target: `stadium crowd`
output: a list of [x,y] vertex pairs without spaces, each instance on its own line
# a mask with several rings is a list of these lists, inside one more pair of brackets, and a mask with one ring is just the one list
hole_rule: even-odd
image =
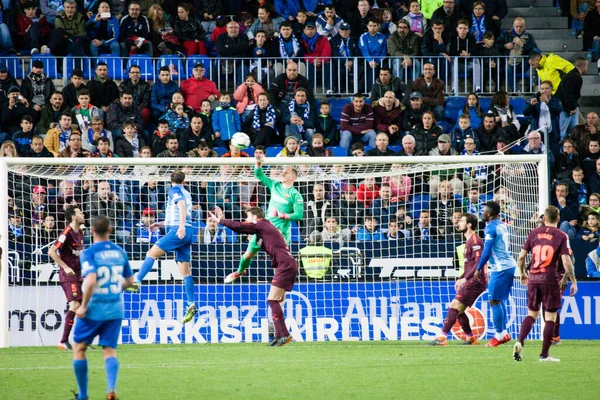
[[[255,152],[281,157],[349,155],[358,156],[382,156],[512,154],[548,154],[552,170],[553,202],[561,211],[561,228],[571,236],[594,242],[600,237],[600,140],[598,115],[591,111],[580,125],[578,102],[588,60],[579,57],[573,63],[539,49],[523,18],[515,18],[511,30],[500,30],[508,8],[505,0],[458,2],[454,0],[392,1],[355,1],[215,1],[211,0],[150,2],[50,0],[3,0],[0,29],[0,94],[0,156],[23,157],[246,157]],[[402,165],[395,165],[398,174],[386,179],[354,180],[342,166],[331,168],[329,181],[303,187],[307,214],[297,237],[305,242],[415,238],[427,240],[456,234],[456,224],[462,212],[481,214],[483,201],[492,197],[502,203],[505,220],[519,211],[497,179],[493,168],[473,168],[430,174],[406,173]],[[166,185],[148,178],[148,169],[122,167],[122,173],[140,176],[140,182],[93,179],[94,167],[83,181],[11,181],[10,229],[13,240],[26,240],[31,229],[50,239],[63,224],[61,215],[65,205],[79,204],[88,218],[105,212],[130,240],[154,243],[161,233],[147,229],[164,208]],[[96,57],[103,54],[124,57],[142,53],[152,57],[175,54],[185,57],[201,54],[211,59],[246,57],[253,61],[247,65],[223,60],[217,65],[220,73],[238,76],[234,86],[220,87],[204,75],[211,66],[195,62],[190,78],[177,81],[172,65],[160,67],[153,84],[141,78],[141,67],[131,64],[126,79],[116,82],[105,62],[94,62],[94,77],[85,82],[84,70],[74,68],[63,91],[58,91],[38,55]],[[485,68],[507,68],[510,77],[527,62],[540,78],[538,93],[527,100],[519,116],[513,107],[514,98],[498,87],[492,99],[479,99],[480,83],[472,79],[473,92],[461,99],[447,99],[445,90],[457,82],[443,82],[444,58],[458,57],[472,70],[479,65],[474,56],[512,56],[504,66],[487,60]],[[263,204],[260,185],[235,183],[227,177],[240,171],[222,167],[218,179],[205,185],[190,183],[200,221],[205,210],[218,205],[233,217],[247,204]],[[335,94],[340,88],[327,77],[352,71],[353,59],[364,63],[366,75],[369,97],[357,92],[340,110],[334,111]],[[584,10],[573,17],[573,24],[598,59],[600,2],[572,1]],[[235,234],[203,223],[198,228],[199,243],[234,240]],[[16,53],[31,57],[29,73],[19,83],[5,61]],[[253,147],[241,152],[228,142],[238,130],[249,134]],[[426,196],[429,205],[421,213],[413,213],[407,202],[413,195]],[[313,89],[318,83],[326,89],[327,99],[316,97]],[[265,68],[257,67],[259,58],[276,59]],[[345,57],[346,62],[334,64],[330,57]],[[320,75],[324,71],[320,83],[308,79]],[[414,65],[421,75],[407,73]],[[542,143],[547,132],[550,143]]]

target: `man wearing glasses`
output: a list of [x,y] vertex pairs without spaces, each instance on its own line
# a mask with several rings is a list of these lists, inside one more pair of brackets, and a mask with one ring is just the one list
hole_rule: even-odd
[[58,156],[59,158],[63,157],[64,158],[68,157],[77,158],[86,158],[90,156],[90,153],[86,150],[82,148],[82,143],[81,134],[75,131],[70,134],[68,143],[68,147],[61,151]]
[[141,78],[141,72],[140,67],[136,65],[132,65],[129,69],[129,79],[123,80],[119,86],[119,90],[121,93],[125,90],[130,91],[133,95],[134,104],[140,109],[143,121],[146,124],[151,122],[152,115],[149,107],[151,96],[151,88],[149,83]]
[[82,137],[82,147],[86,150],[92,153],[96,151],[98,140],[102,137],[106,137],[109,141],[109,147],[111,151],[114,151],[114,143],[112,133],[104,128],[102,118],[100,117],[92,117],[89,131],[84,131]]

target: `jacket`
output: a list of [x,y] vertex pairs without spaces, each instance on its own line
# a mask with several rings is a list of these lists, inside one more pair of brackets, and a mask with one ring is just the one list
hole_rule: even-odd
[[[548,107],[550,112],[552,131],[558,137],[560,130],[559,120],[560,114],[563,109],[561,104],[559,100],[556,96],[553,96],[548,103]],[[534,105],[527,103],[527,104],[523,111],[523,115],[527,117],[531,117],[531,121],[530,130],[539,130],[540,105],[540,101]]]
[[159,118],[167,121],[170,129],[177,132],[178,131],[186,129],[190,126],[190,122],[188,117],[184,114],[180,115],[171,109],[170,109]]
[[443,130],[438,125],[434,125],[429,129],[425,129],[422,123],[419,123],[412,129],[411,134],[415,139],[417,148],[427,153],[436,147],[439,136],[443,134]]
[[[151,139],[151,143],[152,153],[155,155],[160,153],[166,150],[166,145],[168,138],[173,132],[169,130],[164,136],[160,136],[158,130],[152,134]],[[180,147],[181,149],[181,142]]]
[[440,106],[444,106],[445,85],[443,81],[439,79],[434,77],[432,82],[430,86],[428,87],[423,77],[415,79],[412,84],[412,88],[411,92],[417,91],[421,93],[423,98],[423,104],[429,107]]
[[378,100],[384,96],[385,92],[392,91],[396,95],[396,99],[402,100],[406,92],[408,87],[400,78],[396,77],[392,77],[391,81],[388,84],[384,85],[379,78],[377,78],[371,90],[370,97],[372,103]]
[[442,5],[433,12],[431,19],[431,21],[438,20],[442,20],[444,23],[445,29],[453,32],[455,31],[459,20],[465,18],[461,10],[456,6],[453,11],[451,15],[448,15],[445,11],[443,5]]
[[517,35],[514,28],[503,32],[496,42],[503,50],[506,55],[510,54],[510,50],[506,49],[504,46],[508,43],[512,43],[515,38],[520,38],[524,44],[521,53],[524,56],[528,56],[531,52],[533,50],[537,48],[537,44],[532,34],[525,30],[521,35]]
[[26,133],[21,130],[16,132],[12,135],[12,141],[14,144],[16,149],[19,156],[23,156],[29,152],[32,139],[35,134],[36,133],[32,130]]
[[[256,18],[248,30],[246,31],[247,35],[252,35],[252,37],[254,37],[257,31],[258,31],[263,29],[262,25],[263,25],[259,18]],[[281,23],[284,21],[283,17],[275,16],[275,13],[271,13],[271,22],[273,26],[273,30],[278,33],[280,28]]]
[[324,142],[326,145],[330,144],[337,144],[339,140],[337,125],[337,123],[334,118],[330,115],[323,115],[321,114],[316,117],[314,128],[315,128],[315,133],[321,133],[324,137]]
[[[133,148],[132,144],[128,141],[125,135],[124,135],[118,139],[115,144],[115,153],[120,157],[134,158]],[[139,150],[146,145],[146,143],[142,134],[137,134],[137,138],[139,142]]]
[[596,36],[600,36],[600,13],[594,8],[589,10],[584,20],[583,35],[583,49],[588,49],[592,48],[594,43],[593,38]]
[[9,109],[9,104],[8,102],[0,107],[0,123],[2,127],[2,131],[9,134],[12,134],[21,129],[20,126],[21,118],[26,115],[35,116],[35,111],[30,107],[26,107],[23,103],[19,103],[11,109]]
[[598,248],[590,252],[586,258],[586,264],[587,276],[593,278],[600,278],[600,245]]
[[138,132],[141,136],[143,130],[141,114],[139,108],[134,104],[127,108],[122,106],[120,102],[114,102],[109,107],[106,114],[106,125],[109,130],[114,131],[122,128],[123,123],[126,121],[131,121],[135,123]]
[[87,32],[85,28],[85,21],[83,16],[76,12],[72,19],[68,19],[63,11],[59,13],[56,17],[55,22],[55,29],[62,29],[65,31],[65,35],[68,37],[86,36]]
[[[60,127],[56,127],[47,131],[44,140],[44,146],[56,157],[58,156],[61,150],[60,147],[61,140],[60,135],[61,137],[61,132]],[[72,128],[69,135],[73,133],[80,133],[80,132]]]
[[[35,132],[42,135],[46,133],[50,127],[50,123],[57,123],[60,119],[63,112],[69,110],[69,107],[63,104],[62,108],[57,112],[55,112],[50,104],[46,104],[42,109],[40,113],[40,119],[35,129]],[[75,121],[73,115],[72,124],[78,125],[76,121]]]
[[181,83],[181,91],[187,104],[195,110],[198,114],[201,110],[202,101],[206,99],[211,95],[213,95],[218,98],[220,93],[214,82],[206,78],[198,79],[192,77],[185,80]]
[[[19,13],[16,17],[17,32],[16,32],[18,36],[25,36],[27,32],[26,32],[29,27],[33,24],[33,21],[24,14]],[[40,36],[45,36],[50,34],[52,28],[43,14],[39,19],[40,32]]]
[[323,12],[321,12],[318,16],[315,23],[316,23],[317,33],[320,35],[325,37],[329,39],[333,38],[334,36],[338,34],[340,25],[345,22],[342,18],[335,14],[334,20],[334,24],[329,26]]
[[326,37],[319,35],[316,41],[314,51],[311,51],[309,44],[305,40],[301,40],[301,42],[304,47],[304,60],[309,63],[315,64],[317,58],[323,63],[327,63],[331,61],[332,51],[329,41]]
[[[125,208],[122,201],[113,200],[112,197],[106,201],[100,199],[98,193],[92,193],[88,195],[86,206],[87,204],[86,215],[90,220],[99,215],[103,215],[109,218],[113,227],[119,226],[116,220],[123,218],[125,215]],[[114,193],[113,193],[109,196],[114,196]]]
[[476,144],[476,148],[479,148],[479,138],[476,132],[470,127],[465,130],[466,131],[461,130],[459,126],[453,128],[450,134],[451,140],[451,144],[452,148],[458,152],[461,152],[464,148],[464,141],[469,137],[474,139]]
[[8,103],[8,91],[12,86],[20,87],[15,78],[11,76],[9,71],[7,78],[8,79],[2,80],[0,80],[0,106],[1,106]]
[[443,43],[438,43],[434,38],[433,30],[430,29],[425,33],[421,39],[421,54],[424,56],[438,56],[443,53],[447,53],[447,46],[449,39],[449,35],[445,29],[442,33],[442,37]]
[[127,80],[123,80],[119,86],[119,91],[129,90],[133,93],[134,103],[136,105],[141,109],[145,108],[149,108],[151,95],[151,87],[149,83],[141,79],[135,86],[130,79],[125,79]]
[[150,24],[147,18],[141,15],[135,21],[130,15],[126,15],[120,19],[120,27],[119,42],[125,43],[127,47],[135,46],[135,39],[138,37],[142,37],[146,39],[150,39]]
[[278,14],[286,20],[289,20],[289,16],[296,18],[298,11],[304,8],[302,2],[297,0],[274,0],[274,7]]
[[537,73],[541,82],[542,81],[548,80],[552,82],[553,86],[553,90],[552,94],[554,95],[558,89],[561,81],[561,71],[564,75],[574,69],[573,64],[557,55],[551,53],[547,55],[543,55],[539,62],[539,66],[542,69],[537,69]]
[[501,128],[496,126],[493,131],[489,132],[485,131],[483,124],[476,132],[479,137],[480,142],[479,151],[482,153],[487,152],[496,151],[496,145],[499,138],[503,136],[508,137],[505,131]]
[[64,104],[72,108],[78,104],[78,92],[82,89],[87,89],[86,85],[83,83],[77,88],[71,83],[70,83],[64,87],[62,91],[63,96],[64,100]]
[[[375,128],[377,132],[385,132],[389,134],[388,126],[395,125],[401,130],[402,122],[402,115],[403,113],[402,106],[400,105],[394,107],[388,112],[384,106],[376,105],[378,106],[373,107],[375,122]],[[401,131],[397,132],[399,137],[400,132]]]
[[367,63],[375,60],[378,64],[381,64],[382,60],[387,54],[387,40],[385,36],[379,32],[372,36],[369,32],[364,32],[360,37],[358,45],[362,55],[364,56]]
[[583,85],[583,79],[578,69],[574,68],[563,77],[555,95],[557,99],[561,102],[563,111],[570,112],[578,108],[578,102],[581,95],[581,89]]
[[[23,79],[21,87],[21,92],[23,96],[28,100],[31,106],[33,106],[32,101],[34,97],[34,92],[32,80],[31,76],[34,74],[30,73]],[[43,80],[43,88],[44,104],[48,104],[50,98],[52,94],[56,89],[52,80],[46,76]]]
[[[351,36],[347,39],[344,39],[338,34],[332,38],[330,42],[330,45],[332,49],[332,57],[357,57],[361,55],[355,38]],[[348,48],[349,55],[346,55],[342,50],[342,43]]]
[[314,129],[314,125],[315,115],[314,107],[310,106],[309,115],[307,119],[304,118],[305,107],[300,107],[302,106],[295,104],[294,111],[291,113],[288,106],[283,107],[282,112],[282,121],[285,125],[290,124],[291,117],[295,114],[302,118],[304,122],[303,129]]
[[395,156],[398,155],[393,151],[388,148],[384,151],[379,150],[379,148],[375,147],[367,151],[365,155],[371,157]]
[[[93,140],[94,136],[93,131],[91,128],[87,131],[82,132],[82,148],[94,153],[97,149],[97,142]],[[113,137],[112,132],[102,128],[101,134],[105,137],[109,139],[109,147],[111,151],[114,151],[115,145]]]
[[[248,89],[247,85],[244,83],[237,87],[233,94],[233,98],[237,101],[236,108],[237,112],[241,115],[246,109],[250,102]],[[256,105],[260,94],[264,93],[264,89],[261,85],[257,83],[252,86],[252,102]]]
[[373,108],[367,104],[364,105],[360,112],[356,112],[352,103],[350,103],[343,107],[340,119],[340,129],[343,130],[349,131],[354,135],[362,135],[362,130],[374,130],[374,115]]
[[95,76],[94,78],[89,81],[86,86],[90,93],[91,103],[100,108],[110,106],[113,102],[119,98],[119,91],[116,83],[112,80],[108,78],[103,82]]
[[[106,21],[107,25],[106,27],[109,38],[101,41],[106,46],[109,45],[114,41],[118,41],[119,37],[120,30],[120,26],[116,17],[112,16]],[[94,22],[95,16],[93,14],[85,25],[85,26],[89,31],[89,36],[91,40],[95,39],[97,34],[98,34],[102,24],[102,20]]]
[[184,152],[188,152],[192,150],[197,148],[201,141],[205,141],[210,147],[212,144],[212,136],[210,135],[210,131],[206,129],[207,125],[206,123],[198,136],[194,134],[191,128],[189,128],[181,132],[178,132],[179,146],[179,150]]
[[420,42],[421,38],[413,32],[409,31],[406,37],[402,38],[396,30],[388,39],[387,44],[388,48],[388,52],[390,56],[398,57],[406,55],[407,56],[417,56],[421,54]]
[[[466,51],[468,53],[473,56],[477,53],[478,49],[475,37],[468,32],[466,38],[462,39],[456,34],[451,35],[451,38],[448,44],[448,55],[455,57],[460,55],[462,51]],[[462,56],[460,59],[464,59]]]
[[175,34],[182,42],[187,41],[196,41],[194,40],[204,41],[205,31],[201,24],[190,14],[188,21],[183,21],[176,17],[173,22],[173,26]]
[[308,98],[310,103],[314,105],[315,99],[312,90],[312,86],[306,77],[300,75],[293,81],[289,80],[286,74],[284,73],[278,75],[272,83],[269,89],[272,99],[273,105],[279,105],[284,98],[289,95],[293,96],[295,90],[301,87],[308,91]]
[[170,80],[167,84],[163,84],[159,79],[152,85],[151,92],[151,103],[152,110],[160,114],[164,113],[167,107],[171,102],[173,93],[179,91],[179,86],[174,81]]
[[422,118],[423,114],[429,108],[423,105],[419,110],[415,110],[410,106],[405,109],[403,114],[402,123],[402,132],[410,132],[413,128],[413,127],[422,122]]
[[244,57],[248,55],[250,47],[249,41],[247,36],[242,34],[238,35],[235,39],[226,34],[222,34],[224,35],[219,36],[216,43],[216,48],[217,52],[220,57],[229,57],[233,58],[238,57]]
[[220,138],[225,141],[230,139],[237,132],[241,131],[241,122],[240,117],[236,110],[232,107],[225,109],[220,106],[215,109],[213,113],[212,118],[213,132],[220,132]]

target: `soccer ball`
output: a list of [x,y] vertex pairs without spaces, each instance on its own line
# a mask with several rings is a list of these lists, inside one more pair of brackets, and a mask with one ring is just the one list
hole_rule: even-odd
[[243,132],[236,132],[232,137],[230,141],[230,144],[235,147],[241,150],[243,150],[249,147],[251,143],[249,136]]

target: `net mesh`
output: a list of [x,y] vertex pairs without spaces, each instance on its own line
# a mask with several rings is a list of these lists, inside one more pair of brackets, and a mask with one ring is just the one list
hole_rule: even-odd
[[[538,163],[532,162],[505,162],[501,156],[495,162],[478,162],[476,157],[465,157],[463,163],[391,163],[381,158],[371,164],[353,165],[351,158],[316,164],[313,159],[299,159],[296,166],[299,176],[295,184],[306,202],[304,220],[292,224],[291,250],[301,263],[296,285],[284,304],[285,317],[295,340],[430,340],[440,331],[447,308],[455,294],[454,282],[461,272],[458,254],[465,239],[454,227],[461,212],[471,212],[480,217],[484,201],[494,199],[502,205],[501,219],[508,224],[511,235],[511,248],[516,256],[530,230],[534,228],[539,205]],[[58,268],[48,256],[48,249],[65,226],[63,209],[71,204],[82,208],[88,222],[97,214],[107,214],[115,227],[113,239],[128,252],[134,270],[140,267],[147,251],[164,232],[152,234],[146,227],[152,222],[164,219],[164,207],[171,174],[178,166],[128,165],[122,159],[111,166],[16,165],[9,167],[9,345],[48,345],[57,343],[62,333],[66,302],[58,280]],[[267,206],[270,192],[254,177],[251,160],[229,160],[230,165],[210,164],[182,166],[194,204],[193,215],[192,274],[196,282],[196,299],[199,311],[195,322],[183,326],[180,322],[185,312],[184,287],[172,253],[158,260],[137,294],[125,293],[125,317],[122,333],[122,343],[150,343],[267,341],[269,330],[266,299],[273,272],[266,254],[259,251],[246,275],[233,284],[223,284],[223,278],[238,267],[239,260],[248,245],[248,237],[220,227],[215,230],[206,224],[207,211],[219,204],[229,218],[241,219],[244,205]],[[468,311],[475,334],[490,338],[491,314],[485,292]],[[526,312],[526,291],[516,280],[509,306],[509,330],[514,336]],[[279,180],[283,166],[264,166],[267,176]],[[85,229],[85,245],[91,242],[89,229]],[[452,331],[455,338],[462,337],[458,328]],[[539,338],[539,325],[531,333]]]

